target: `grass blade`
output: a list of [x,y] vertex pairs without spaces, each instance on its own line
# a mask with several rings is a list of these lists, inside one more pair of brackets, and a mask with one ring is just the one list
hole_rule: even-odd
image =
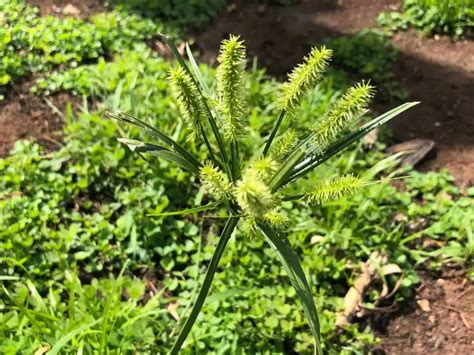
[[282,183],[278,187],[292,182],[309,172],[345,148],[352,143],[361,138],[374,129],[388,122],[401,113],[420,103],[418,102],[408,102],[397,107],[377,117],[333,143],[329,147],[323,154],[315,154],[309,159],[307,163],[301,165],[298,169],[294,170],[290,176]]
[[170,353],[174,355],[178,354],[196,319],[203,305],[210,288],[214,276],[217,270],[219,262],[224,252],[226,246],[240,218],[229,218],[220,236],[219,241],[212,258],[205,276],[204,281],[189,315],[185,318],[183,318],[183,324],[179,334],[172,348]]
[[62,348],[70,341],[76,336],[82,333],[86,330],[92,327],[103,320],[100,318],[92,322],[82,325],[82,326],[75,329],[59,339],[50,351],[48,351],[48,354],[53,355],[59,354]]
[[118,138],[118,141],[126,145],[133,151],[139,153],[148,153],[176,163],[179,166],[195,175],[199,175],[200,164],[193,160],[189,160],[174,152],[164,147],[135,140],[120,138]]
[[212,97],[212,93],[207,84],[196,62],[188,43],[186,43],[185,48],[186,46],[186,51],[189,61],[198,81],[205,95],[209,97]]
[[149,216],[158,216],[163,217],[180,215],[191,214],[208,210],[213,209],[219,206],[222,202],[223,201],[219,201],[217,202],[211,203],[201,206],[193,208],[178,211],[174,211],[161,213],[152,214],[146,214]]
[[292,284],[298,296],[302,303],[304,311],[308,319],[311,331],[314,337],[316,344],[317,353],[322,354],[320,343],[320,329],[318,317],[316,309],[306,277],[296,254],[293,250],[287,238],[279,234],[266,224],[260,223],[259,222],[258,227],[267,241],[276,252],[289,277]]
[[150,133],[158,139],[165,143],[185,159],[188,161],[193,162],[193,165],[199,166],[200,165],[196,158],[189,152],[173,139],[163,132],[141,120],[135,117],[125,113],[121,112],[114,113],[106,112],[106,116],[117,120],[122,121],[135,126],[144,130]]

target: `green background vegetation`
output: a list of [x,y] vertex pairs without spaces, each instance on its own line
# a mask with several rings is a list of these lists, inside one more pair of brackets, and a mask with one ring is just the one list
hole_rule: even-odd
[[[183,9],[168,8],[151,19],[121,9],[94,16],[90,21],[42,17],[18,0],[0,4],[1,82],[4,86],[32,72],[49,72],[35,83],[34,91],[47,94],[66,89],[85,98],[80,112],[67,109],[63,147],[52,153],[29,141],[18,141],[10,156],[0,160],[0,352],[5,354],[32,353],[46,343],[56,346],[53,350],[62,353],[109,351],[113,353],[156,353],[166,351],[177,325],[167,307],[176,303],[179,315],[185,310],[201,280],[223,222],[219,212],[209,216],[151,217],[146,214],[198,206],[207,199],[198,183],[186,173],[161,160],[146,162],[115,141],[118,135],[139,137],[138,131],[103,118],[104,110],[131,112],[173,135],[204,160],[204,149],[187,139],[166,81],[170,64],[146,47],[144,41],[160,30],[177,36],[184,23],[174,24]],[[288,231],[290,241],[301,258],[320,312],[324,348],[333,353],[362,353],[377,340],[368,326],[355,324],[336,334],[334,323],[343,298],[359,270],[359,262],[367,260],[372,251],[381,251],[404,270],[404,278],[395,300],[402,301],[411,296],[418,280],[414,269],[421,264],[435,268],[448,261],[462,265],[473,276],[474,238],[472,234],[474,188],[461,192],[446,173],[420,173],[406,169],[403,189],[397,189],[388,181],[371,185],[355,196],[332,202],[322,207],[305,207],[297,213],[287,204],[292,226]],[[276,258],[260,237],[249,238],[240,233],[230,242],[209,297],[186,345],[185,353],[220,353],[284,351],[310,352],[313,344],[301,307]],[[274,104],[279,83],[265,74],[264,70],[254,68],[247,82],[251,130],[245,144],[250,153],[265,141],[259,132],[269,132],[275,119]],[[336,157],[323,170],[304,178],[309,187],[319,179],[353,171],[383,177],[395,170],[389,159],[381,172],[368,170],[385,156],[383,141],[370,148],[362,141]],[[303,127],[328,107],[350,83],[347,75],[335,73],[318,85],[304,101],[297,120]],[[371,66],[372,50],[356,69],[368,79],[384,82],[387,72],[377,72],[379,65]],[[344,59],[344,53],[352,53],[353,43],[344,39],[327,44],[335,47],[337,64],[351,68],[357,65]],[[214,14],[220,3],[214,0],[213,7],[201,6],[205,1],[192,4],[207,11],[185,21],[201,23]],[[383,49],[373,60],[391,63],[394,52]],[[368,308],[381,296],[376,287],[363,299]],[[442,247],[424,248],[423,241],[438,241]],[[214,70],[201,66],[207,78],[213,77]],[[392,287],[397,279],[387,278],[386,283]],[[377,41],[363,37],[363,43]],[[99,104],[87,107],[91,99]]]

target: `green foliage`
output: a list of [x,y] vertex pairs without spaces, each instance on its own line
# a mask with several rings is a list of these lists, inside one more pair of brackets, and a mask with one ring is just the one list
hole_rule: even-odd
[[[126,277],[93,279],[90,284],[83,284],[75,273],[64,271],[64,283],[51,282],[44,299],[31,280],[13,282],[10,291],[4,288],[0,291],[1,298],[5,300],[3,312],[0,316],[0,334],[4,335],[0,344],[0,351],[4,354],[33,353],[43,347],[52,348],[49,353],[73,353],[80,351],[87,353],[103,352],[106,348],[114,352],[126,352],[132,348],[141,353],[150,353],[159,349],[156,338],[166,330],[166,322],[158,323],[154,320],[165,313],[158,294],[149,300],[145,306],[139,305],[146,287],[143,282],[135,278]],[[126,299],[121,298],[125,293]],[[68,314],[67,319],[63,314]]]
[[472,0],[405,0],[402,13],[394,12],[381,14],[378,19],[379,24],[392,30],[405,29],[410,25],[426,33],[444,33],[451,34],[457,37],[462,36],[466,30],[474,26],[474,4]]
[[[0,160],[0,353],[33,353],[48,343],[61,353],[122,353],[131,351],[154,354],[168,351],[176,333],[176,323],[167,308],[176,305],[178,315],[183,316],[221,239],[217,235],[228,213],[208,201],[203,189],[191,174],[150,155],[149,164],[117,142],[116,136],[127,136],[139,143],[150,135],[103,118],[103,109],[127,111],[162,129],[201,161],[213,160],[199,140],[186,140],[190,132],[181,120],[166,77],[170,64],[133,40],[144,33],[135,18],[116,12],[94,18],[93,24],[111,35],[101,43],[108,48],[120,42],[111,63],[99,56],[96,63],[69,68],[76,59],[70,59],[37,83],[36,92],[49,93],[65,89],[98,100],[91,113],[85,105],[81,114],[67,113],[63,147],[51,153],[30,142],[18,142],[9,157]],[[398,191],[387,181],[365,186],[358,193],[313,206],[293,200],[283,201],[275,195],[280,208],[267,210],[262,219],[286,233],[308,276],[308,286],[318,306],[322,342],[327,353],[362,353],[376,341],[369,327],[359,324],[348,326],[344,333],[333,331],[337,313],[342,307],[342,298],[357,274],[359,261],[367,259],[372,251],[382,251],[403,269],[405,275],[395,299],[400,302],[409,297],[417,282],[414,268],[422,263],[437,269],[444,262],[455,262],[473,271],[472,239],[474,191],[460,192],[446,173],[409,173],[404,190]],[[308,353],[314,345],[294,289],[289,285],[279,260],[260,237],[248,238],[241,234],[229,240],[209,296],[182,352],[186,353],[207,352],[249,353],[288,352]],[[247,76],[245,93],[248,106],[247,135],[239,140],[240,156],[250,159],[243,172],[266,182],[293,152],[298,142],[342,96],[349,85],[333,72],[309,90],[293,113],[294,121],[283,121],[266,158],[254,156],[278,120],[276,104],[282,86],[255,68]],[[297,186],[288,186],[284,192],[291,197],[313,189],[317,184],[351,172],[366,182],[383,175],[391,163],[368,169],[384,158],[382,143],[368,151],[360,142],[302,178]],[[38,18],[36,11],[26,7],[7,16],[10,22]],[[6,48],[3,64],[17,55],[27,73],[33,70],[24,63],[24,53]],[[58,58],[81,56],[68,39]],[[210,85],[215,72],[204,66],[198,66],[204,82]],[[164,216],[164,211],[191,210],[187,218]],[[374,287],[364,300],[367,305],[378,300],[379,293]],[[17,43],[29,43],[21,37],[28,31],[14,31]],[[0,33],[12,33],[10,27],[0,26]],[[217,142],[212,138],[210,147],[217,152]],[[214,169],[223,164],[219,154]],[[160,290],[150,301],[154,286]],[[142,276],[145,269],[156,277]],[[389,286],[394,286],[397,280],[387,279]],[[151,147],[135,145],[135,151]],[[53,28],[43,30],[57,34]]]
[[142,18],[136,15],[127,15],[123,12],[118,11],[94,15],[89,22],[72,18],[59,19],[51,16],[41,17],[36,9],[28,6],[21,0],[9,0],[0,4],[0,53],[2,57],[0,68],[0,86],[5,85],[31,72],[45,71],[58,66],[75,67],[84,62],[96,61],[100,58],[111,53],[123,51],[134,47],[136,43],[150,38],[165,28],[161,23]]
[[109,5],[118,5],[119,8],[129,12],[136,12],[143,16],[162,20],[164,19],[186,29],[200,27],[218,14],[225,4],[225,0],[125,0],[108,0]]
[[398,56],[398,51],[391,44],[387,35],[380,31],[374,30],[363,30],[353,35],[343,36],[332,39],[325,42],[327,46],[333,50],[333,58],[335,66],[339,69],[345,70],[351,73],[356,73],[356,76],[366,80],[370,79],[382,90],[382,94],[386,94],[390,97],[397,97],[401,99],[405,99],[407,95],[398,85],[392,69],[392,66]]
[[367,79],[370,78],[377,83],[383,83],[394,78],[391,74],[391,65],[397,57],[397,51],[390,43],[388,37],[381,32],[373,30],[364,30],[350,36],[344,36],[332,39],[326,42],[328,47],[334,51],[333,58],[335,65],[351,70],[355,70]]
[[[127,261],[135,274],[144,267],[154,268],[162,276],[163,300],[149,307],[149,311],[161,311],[169,302],[177,302],[179,315],[189,303],[197,284],[218,240],[216,225],[201,235],[201,226],[194,215],[184,221],[179,218],[148,217],[147,213],[160,213],[198,205],[203,197],[186,174],[164,162],[152,167],[117,144],[114,138],[118,133],[118,126],[89,112],[68,118],[64,148],[48,154],[32,143],[18,143],[11,156],[0,161],[0,191],[1,257],[14,259],[29,271],[30,276],[13,263],[0,261],[0,275],[19,278],[21,284],[32,281],[47,305],[50,286],[66,302],[69,286],[65,272],[77,265],[81,274],[83,292],[91,295],[90,308],[79,301],[74,304],[85,311],[73,323],[63,305],[48,313],[60,320],[37,326],[22,309],[11,309],[12,301],[1,290],[0,303],[9,307],[2,310],[0,343],[13,353],[21,349],[37,349],[47,327],[52,333],[47,339],[59,339],[69,331],[103,315],[105,297],[97,298],[96,289],[106,287],[109,271],[117,275]],[[359,270],[346,267],[367,259],[373,249],[388,252],[390,262],[400,264],[406,276],[397,295],[399,301],[409,296],[417,281],[413,268],[418,263],[434,260],[434,266],[453,257],[445,251],[430,257],[435,250],[420,250],[423,238],[431,238],[442,243],[467,244],[466,223],[472,210],[474,194],[463,196],[446,173],[411,173],[404,192],[398,191],[387,182],[367,186],[358,193],[321,206],[292,209],[296,202],[285,202],[283,210],[291,220],[288,237],[300,257],[320,312],[321,333],[327,352],[360,352],[376,340],[369,329],[360,330],[358,325],[350,326],[344,334],[334,335],[335,316],[342,306],[342,298]],[[186,346],[186,351],[215,351],[226,348],[230,352],[298,351],[307,353],[312,346],[300,308],[275,255],[265,247],[262,238],[231,238],[214,282],[212,292]],[[177,112],[170,103],[166,77],[167,64],[159,58],[147,57],[134,86],[143,112],[153,118],[152,123],[168,125],[170,133],[177,131],[172,118]],[[275,100],[278,86],[259,71],[249,74],[249,101],[258,105],[251,108],[249,133],[253,138],[245,141],[251,151],[264,141],[258,132],[276,120],[264,109]],[[360,143],[324,166],[324,170],[306,176],[302,190],[309,190],[318,181],[351,171],[362,177],[369,167],[381,159],[383,146],[368,152]],[[163,350],[163,342],[168,340],[174,322],[167,313],[166,317],[150,315],[147,324],[129,328],[106,328],[124,339],[124,349],[130,338],[142,353],[156,353],[154,343]],[[304,99],[301,127],[311,126],[314,113],[323,112],[339,93],[325,80]],[[105,104],[111,109],[120,75],[115,72],[114,63],[107,63],[112,76],[98,75],[95,82],[102,88],[109,84]],[[65,350],[76,351],[90,342],[96,345],[97,334],[84,332],[84,345],[79,335],[73,337]],[[20,296],[16,282],[3,278],[3,285],[15,300]],[[131,90],[122,90],[119,109],[129,109]],[[154,100],[143,94],[152,81],[160,89],[153,92]],[[110,337],[107,347],[117,350],[116,335]],[[371,292],[363,302],[370,303],[377,300],[377,292]],[[128,55],[116,62],[124,70]],[[141,300],[133,312],[141,312],[145,302]],[[456,261],[472,267],[472,259],[461,260]],[[99,280],[87,286],[91,274]],[[138,61],[130,60],[130,68],[137,68]],[[22,319],[22,327],[18,327],[13,318]],[[119,325],[127,318],[119,317]]]

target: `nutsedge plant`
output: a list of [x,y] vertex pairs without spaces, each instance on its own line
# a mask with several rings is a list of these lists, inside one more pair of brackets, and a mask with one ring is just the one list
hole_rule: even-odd
[[188,47],[189,67],[168,37],[161,36],[175,56],[179,65],[170,71],[169,79],[181,114],[189,130],[201,139],[209,151],[209,161],[201,162],[180,144],[158,129],[125,113],[107,114],[112,117],[139,127],[150,133],[159,141],[160,145],[125,139],[120,140],[139,154],[152,154],[175,163],[197,177],[215,202],[196,208],[160,214],[165,215],[188,214],[222,207],[227,210],[228,216],[206,274],[201,288],[189,313],[183,317],[179,332],[171,351],[172,355],[179,352],[201,310],[224,251],[239,222],[247,233],[262,236],[276,252],[301,302],[315,341],[315,353],[321,353],[320,337],[318,316],[307,279],[298,259],[282,230],[291,223],[282,210],[282,204],[286,201],[302,201],[309,204],[319,204],[353,193],[368,183],[357,176],[349,175],[318,182],[313,188],[294,195],[287,195],[284,189],[372,130],[417,104],[417,102],[406,103],[355,128],[357,121],[366,111],[373,95],[374,88],[367,83],[362,82],[349,89],[322,117],[315,117],[313,127],[305,133],[288,130],[281,135],[279,129],[286,117],[296,120],[295,112],[308,91],[319,82],[331,58],[332,51],[326,48],[314,49],[289,75],[288,81],[282,85],[277,107],[279,116],[262,149],[246,161],[241,155],[239,144],[247,126],[247,105],[245,95],[245,45],[239,37],[232,36],[221,45],[216,76],[216,92],[212,92],[205,83]]

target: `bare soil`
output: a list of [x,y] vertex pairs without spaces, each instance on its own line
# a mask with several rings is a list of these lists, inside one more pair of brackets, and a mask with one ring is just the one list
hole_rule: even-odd
[[4,101],[0,101],[0,157],[8,155],[16,140],[30,138],[34,138],[48,150],[55,149],[61,146],[61,136],[64,123],[63,117],[47,104],[46,99],[58,110],[63,113],[68,103],[77,104],[77,99],[66,93],[60,93],[46,98],[42,98],[30,93],[28,89],[31,83],[25,82],[12,90]]
[[[421,169],[434,169],[447,168],[461,187],[468,187],[474,178],[474,107],[472,96],[474,89],[474,44],[473,40],[455,41],[446,36],[423,37],[412,31],[398,33],[391,42],[400,49],[400,56],[394,68],[397,80],[410,92],[410,99],[420,101],[420,105],[406,113],[392,124],[397,143],[414,138],[434,139],[437,147],[435,158],[424,163]],[[203,53],[201,58],[213,65],[220,41],[231,33],[242,35],[246,42],[250,56],[257,56],[260,64],[269,68],[272,73],[281,75],[290,70],[310,49],[311,45],[329,37],[335,37],[375,26],[379,12],[399,9],[401,1],[391,0],[302,0],[296,5],[287,7],[265,6],[252,1],[231,1],[218,18],[203,31],[195,36],[196,45]],[[375,104],[375,111],[383,112],[390,106],[380,102]]]
[[[38,6],[40,9],[41,16],[56,16],[61,17],[65,15],[68,15],[80,18],[87,18],[94,14],[103,12],[105,8],[104,1],[100,0],[28,0],[27,3],[32,6]],[[65,8],[66,14],[63,14]]]
[[418,289],[416,299],[409,305],[395,318],[387,324],[379,323],[378,332],[382,341],[380,345],[373,349],[374,354],[404,354],[423,355],[427,353],[434,354],[474,354],[474,287],[473,283],[462,277],[455,275],[451,274],[435,277],[429,274],[423,274],[421,284]]

